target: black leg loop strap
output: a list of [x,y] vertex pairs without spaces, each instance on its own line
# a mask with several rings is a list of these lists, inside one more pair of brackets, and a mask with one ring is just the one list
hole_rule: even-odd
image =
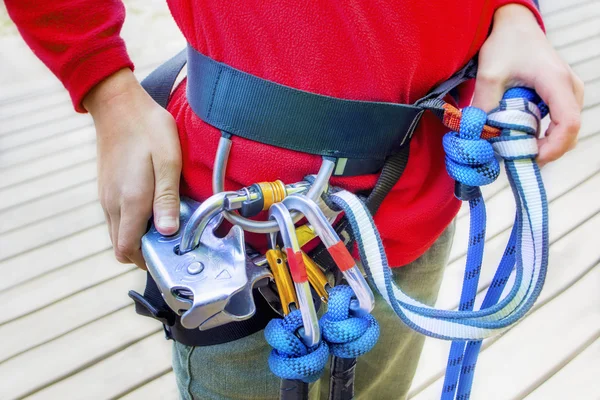
[[163,323],[166,338],[190,346],[207,346],[226,343],[248,336],[264,329],[270,320],[279,316],[269,305],[262,295],[255,289],[253,293],[257,310],[256,314],[249,319],[244,321],[230,323],[205,331],[197,329],[186,329],[181,325],[179,316],[168,307],[152,277],[148,272],[144,296],[134,291],[129,291],[129,297],[134,300],[136,312],[141,315],[153,318]]

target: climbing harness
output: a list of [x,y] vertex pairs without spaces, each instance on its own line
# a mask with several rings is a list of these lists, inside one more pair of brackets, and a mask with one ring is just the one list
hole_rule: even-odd
[[[222,132],[215,159],[212,184],[214,194],[202,203],[182,198],[180,231],[164,238],[152,225],[141,242],[149,273],[145,294],[130,292],[139,313],[162,321],[167,337],[188,345],[201,346],[230,342],[264,329],[267,342],[274,348],[268,360],[272,372],[282,379],[281,399],[307,398],[307,384],[318,379],[332,355],[331,400],[351,399],[355,359],[369,351],[379,338],[379,326],[371,314],[375,297],[349,250],[356,246],[368,280],[406,325],[425,335],[452,341],[442,399],[468,400],[481,340],[506,330],[530,309],[542,288],[547,265],[547,202],[536,162],[538,123],[548,110],[534,93],[521,87],[507,91],[499,107],[488,114],[470,106],[461,111],[444,101],[459,84],[475,76],[476,66],[473,61],[413,105],[344,100],[301,91],[253,76],[206,57],[189,46],[187,50],[174,57],[149,76],[142,85],[165,108],[177,75],[187,61],[187,98],[193,113]],[[401,175],[407,163],[410,139],[425,110],[434,113],[452,131],[443,138],[448,173],[456,182],[456,197],[470,203],[471,226],[463,289],[458,310],[439,310],[412,299],[393,283],[383,246],[372,217]],[[232,145],[231,135],[323,157],[319,172],[297,183],[263,182],[235,191],[224,191],[227,162]],[[493,182],[501,170],[495,155],[502,157],[517,205],[515,224],[505,253],[480,309],[474,309],[485,239],[485,207],[479,186]],[[380,172],[377,184],[366,199],[329,185],[330,176],[351,176]],[[267,234],[270,248],[263,256],[244,243],[244,231]],[[316,236],[322,243],[306,255],[301,247]],[[233,225],[223,238],[214,233],[225,219]],[[514,285],[501,297],[513,269],[515,273]],[[262,211],[269,211],[266,222],[250,219]],[[319,304],[327,302],[327,311],[317,320]],[[340,278],[331,286],[326,273]],[[332,224],[342,212],[343,217],[334,228]],[[296,226],[303,217],[308,223]]]

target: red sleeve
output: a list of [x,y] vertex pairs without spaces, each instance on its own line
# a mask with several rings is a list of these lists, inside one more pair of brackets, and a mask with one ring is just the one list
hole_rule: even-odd
[[541,28],[545,31],[543,20],[536,0],[495,0],[495,10],[505,5],[510,4],[519,4],[524,6],[528,8],[533,13],[537,20]]
[[70,93],[75,109],[79,112],[86,112],[81,103],[83,98],[92,87],[116,71],[128,67],[133,69],[133,65],[126,51],[125,44],[119,35],[125,16],[125,10],[121,0],[57,0],[47,1],[25,0],[5,0],[6,7],[11,18],[18,28],[23,38],[33,51],[59,79]]

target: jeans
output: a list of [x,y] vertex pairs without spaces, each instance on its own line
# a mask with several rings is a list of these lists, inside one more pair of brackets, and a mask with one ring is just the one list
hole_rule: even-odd
[[[261,331],[233,342],[211,346],[193,347],[174,342],[173,355],[173,365],[181,397],[185,400],[279,399],[279,379],[270,372],[267,362],[270,349]],[[379,323],[381,331],[379,341],[371,351],[359,358],[356,366],[355,387],[356,399],[400,400],[405,399],[415,373],[425,337],[405,326],[382,298],[375,292],[376,305],[372,313]],[[452,223],[426,253],[410,264],[393,270],[393,276],[397,285],[410,296],[430,305],[435,303],[450,250],[454,233],[454,223]],[[310,400],[327,400],[329,388],[329,372],[328,367],[320,380],[310,386]]]

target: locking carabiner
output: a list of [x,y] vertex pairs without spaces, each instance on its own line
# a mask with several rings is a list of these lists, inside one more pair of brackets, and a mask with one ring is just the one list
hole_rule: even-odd
[[[306,345],[310,347],[317,345],[320,341],[320,331],[316,312],[301,250],[296,236],[295,227],[289,211],[282,203],[274,203],[269,210],[269,219],[275,220],[279,228],[285,251],[289,268],[291,273],[298,301],[298,305],[301,312],[304,327],[303,340]],[[276,240],[276,233],[270,233],[271,244],[275,246]]]
[[374,306],[375,299],[372,291],[365,280],[359,268],[339,236],[330,224],[322,211],[315,202],[303,195],[290,195],[283,200],[283,204],[290,210],[298,211],[304,215],[327,249],[332,258],[353,290],[358,300],[358,308],[354,310],[359,313],[370,313]]

